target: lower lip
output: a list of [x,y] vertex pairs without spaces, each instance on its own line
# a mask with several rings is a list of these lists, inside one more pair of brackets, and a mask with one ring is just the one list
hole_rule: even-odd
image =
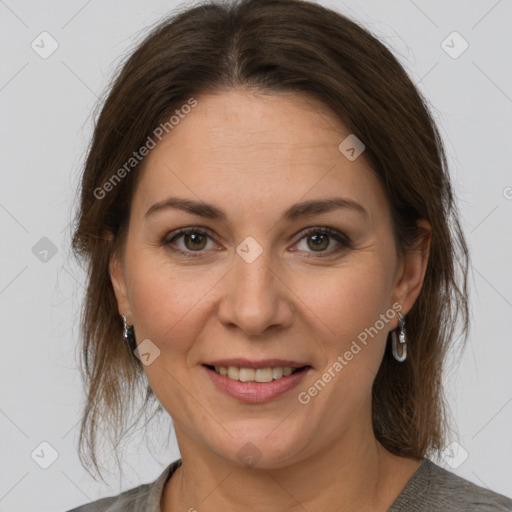
[[216,386],[230,396],[242,401],[254,403],[260,403],[269,401],[283,394],[298,385],[304,378],[311,368],[306,368],[289,376],[280,378],[267,383],[247,382],[237,381],[225,376],[218,374],[214,371],[202,366]]

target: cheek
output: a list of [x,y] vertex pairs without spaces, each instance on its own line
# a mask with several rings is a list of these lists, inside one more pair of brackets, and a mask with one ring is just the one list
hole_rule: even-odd
[[374,324],[389,307],[390,290],[386,276],[387,270],[384,264],[376,258],[366,257],[357,262],[342,268],[335,269],[328,273],[318,273],[314,279],[304,278],[296,281],[297,294],[305,305],[304,312],[310,318],[310,322],[317,326],[317,331],[323,333],[321,338],[328,351],[348,349],[352,340],[357,338],[360,333]]
[[188,349],[201,328],[208,308],[208,296],[218,280],[212,272],[206,273],[196,267],[180,268],[170,265],[166,258],[151,252],[133,251],[137,256],[126,262],[130,285],[129,290],[132,313],[138,340],[148,339],[167,352],[182,352]]
[[390,320],[397,314],[389,305],[390,291],[386,277],[387,268],[376,260],[371,266],[367,260],[365,265],[351,265],[317,281],[314,292],[308,294],[304,311],[308,311],[308,321],[318,339],[323,353],[322,364],[314,381],[309,383],[310,387],[302,388],[299,401],[312,416],[321,416],[332,428],[333,436],[340,425],[344,425],[348,418],[354,418],[362,403],[370,403],[372,385],[381,363],[385,348]]

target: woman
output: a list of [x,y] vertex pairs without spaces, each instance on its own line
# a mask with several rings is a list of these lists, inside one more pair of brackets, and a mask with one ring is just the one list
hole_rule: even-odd
[[444,448],[447,423],[441,384],[443,362],[458,318],[468,332],[467,274],[468,256],[456,209],[440,137],[423,99],[393,55],[366,30],[339,14],[312,3],[293,0],[244,0],[195,6],[158,25],[129,58],[112,87],[98,120],[84,171],[74,248],[89,266],[89,281],[83,317],[83,364],[89,390],[81,428],[82,456],[97,469],[97,427],[105,419],[118,434],[138,385],[147,381],[145,406],[154,401],[172,417],[181,458],[168,465],[156,481],[73,510],[161,511],[304,510],[313,511],[512,510],[512,500],[453,475],[428,459]]

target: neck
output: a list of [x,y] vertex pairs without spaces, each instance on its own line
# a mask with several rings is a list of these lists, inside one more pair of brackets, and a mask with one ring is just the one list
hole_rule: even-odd
[[289,512],[316,510],[343,512],[387,511],[419,465],[422,459],[407,459],[390,454],[375,438],[370,424],[368,429],[350,428],[341,439],[308,457],[285,467],[274,469],[247,468],[232,462],[200,447],[179,426],[175,425],[182,458],[182,465],[167,483],[162,500],[162,512],[168,512],[178,510],[204,512],[223,510],[229,512],[250,508],[254,512],[281,510]]

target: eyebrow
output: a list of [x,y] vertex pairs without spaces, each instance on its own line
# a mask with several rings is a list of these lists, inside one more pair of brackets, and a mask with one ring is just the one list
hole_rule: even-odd
[[[362,205],[351,199],[339,197],[305,201],[293,205],[284,212],[282,219],[288,221],[294,221],[302,217],[324,213],[340,208],[347,209],[357,212],[368,218],[369,216],[367,211]],[[227,222],[227,216],[222,210],[215,206],[204,202],[174,197],[169,197],[152,205],[147,211],[144,216],[146,218],[154,213],[173,208],[181,210],[201,217],[219,220],[223,222]]]

